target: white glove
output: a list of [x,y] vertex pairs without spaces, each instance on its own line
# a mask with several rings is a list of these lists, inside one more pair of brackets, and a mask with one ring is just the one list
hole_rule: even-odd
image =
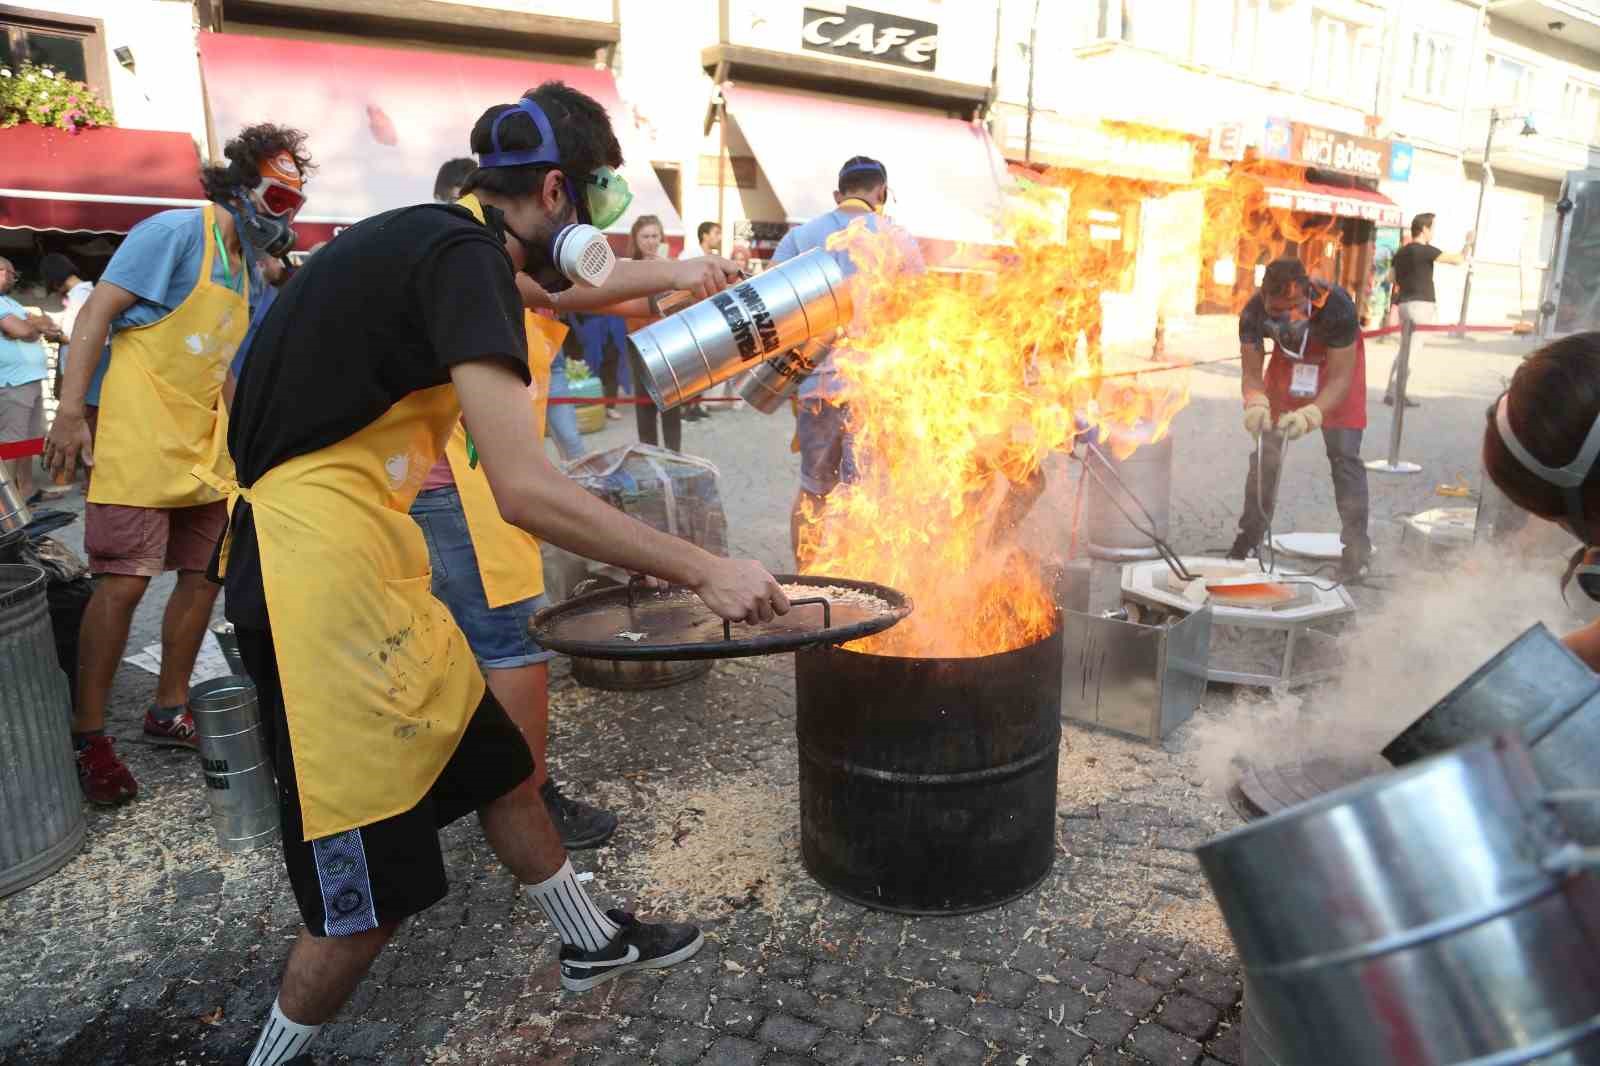
[[1244,428],[1253,437],[1258,437],[1269,426],[1271,418],[1269,403],[1265,396],[1253,395],[1246,400],[1244,409],[1243,420]]
[[1290,440],[1294,440],[1322,427],[1324,415],[1320,407],[1313,403],[1286,413],[1279,418],[1277,428]]

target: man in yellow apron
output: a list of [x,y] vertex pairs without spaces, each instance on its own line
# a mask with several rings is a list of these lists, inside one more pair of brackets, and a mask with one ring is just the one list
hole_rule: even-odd
[[267,254],[283,254],[294,235],[288,224],[304,200],[304,133],[269,125],[249,127],[226,146],[227,164],[204,167],[200,176],[210,202],[202,208],[163,211],[133,227],[76,318],[61,400],[46,446],[46,460],[55,474],[72,473],[80,452],[90,469],[85,516],[85,546],[96,581],[81,627],[77,701],[72,724],[80,782],[91,802],[114,805],[134,797],[138,785],[105,736],[105,712],[133,615],[153,576],[179,571],[163,620],[161,670],[153,704],[144,716],[143,735],[154,743],[194,748],[197,742],[187,705],[188,683],[218,591],[204,574],[227,519],[222,495],[190,473],[196,463],[231,478],[221,386],[263,287],[258,264]]
[[[549,699],[548,681],[550,652],[535,643],[528,629],[533,615],[549,603],[543,594],[542,560],[537,540],[501,518],[483,468],[469,459],[465,428],[456,427],[443,455],[429,472],[410,511],[427,538],[434,592],[449,608],[483,670],[489,689],[525,736],[534,759],[534,782],[568,851],[600,847],[616,832],[615,814],[566,795],[548,773]],[[559,357],[566,326],[530,311],[525,313],[535,437],[543,438],[553,360]],[[460,187],[477,167],[471,159],[454,159],[442,165],[435,183],[435,199],[453,203],[460,198]],[[474,211],[476,199],[465,202]]]
[[[694,926],[650,923],[596,906],[579,883],[534,783],[529,747],[485,684],[461,630],[432,593],[427,544],[408,510],[459,421],[470,431],[499,514],[511,524],[581,554],[692,588],[723,618],[767,618],[788,608],[780,586],[755,562],[724,560],[626,517],[558,474],[545,456],[526,394],[530,373],[518,269],[549,289],[560,282],[552,240],[566,223],[585,222],[614,189],[621,150],[598,103],[554,82],[514,105],[493,107],[478,123],[470,141],[482,162],[462,206],[426,204],[376,215],[342,232],[293,276],[261,323],[239,376],[227,442],[237,467],[237,486],[202,473],[237,497],[218,564],[278,777],[285,865],[305,922],[250,1066],[275,1066],[296,1055],[341,1006],[402,921],[438,901],[447,889],[437,829],[476,810],[489,844],[560,933],[562,985],[580,991],[637,968],[670,966],[695,954],[703,940]],[[705,263],[665,263],[615,271],[618,299],[674,287],[721,288]]]

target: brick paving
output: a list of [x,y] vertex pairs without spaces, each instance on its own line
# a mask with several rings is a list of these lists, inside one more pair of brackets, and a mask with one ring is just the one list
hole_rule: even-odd
[[[1190,849],[1237,822],[1178,733],[1158,748],[1068,728],[1058,809],[1058,861],[1043,885],[1017,901],[975,916],[911,919],[839,902],[806,878],[798,862],[793,675],[786,657],[720,663],[707,677],[661,692],[608,694],[579,689],[559,662],[553,684],[553,764],[573,794],[599,796],[620,810],[624,827],[608,848],[578,856],[600,899],[662,907],[687,899],[708,933],[703,953],[670,973],[628,977],[581,997],[559,992],[550,932],[497,863],[470,819],[445,831],[450,896],[404,929],[316,1049],[323,1061],[347,1063],[567,1063],[589,1065],[801,1066],[1115,1064],[1238,1066],[1239,973]],[[0,1064],[239,1063],[273,997],[277,971],[298,921],[272,851],[226,858],[213,845],[193,757],[138,743],[138,720],[155,678],[125,667],[116,685],[111,725],[145,790],[134,805],[90,813],[86,849],[53,878],[0,902]],[[1392,517],[1440,504],[1433,487],[1462,473],[1475,485],[1483,410],[1528,343],[1434,340],[1412,383],[1425,405],[1409,414],[1404,456],[1425,464],[1420,477],[1373,479],[1374,533],[1386,560],[1399,538]],[[1249,449],[1238,424],[1236,366],[1196,369],[1193,405],[1178,421],[1172,538],[1188,553],[1230,542]],[[787,570],[787,504],[795,481],[789,417],[725,411],[685,429],[687,447],[720,463],[733,548]],[[1324,461],[1310,443],[1292,446],[1279,528],[1332,529],[1335,521]],[[1229,321],[1207,320],[1168,337],[1171,349],[1204,359],[1236,351]],[[1368,373],[1373,419],[1365,454],[1382,452],[1390,411],[1377,402],[1394,346],[1374,345]],[[752,879],[707,897],[699,874],[673,852],[720,861],[718,848],[745,856],[729,867]],[[135,624],[134,647],[154,640],[165,586],[158,582]],[[608,424],[600,444],[631,438],[629,421]],[[1053,483],[1044,514],[1071,490]],[[1237,694],[1213,688],[1207,711]]]

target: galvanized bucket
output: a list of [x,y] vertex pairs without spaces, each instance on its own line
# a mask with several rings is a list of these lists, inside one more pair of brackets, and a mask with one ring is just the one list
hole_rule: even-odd
[[767,359],[848,324],[853,308],[842,270],[833,255],[819,249],[794,258],[629,335],[628,340],[643,365],[642,384],[661,410],[669,410]]
[[1544,796],[1525,747],[1513,734],[1502,734],[1393,773],[1361,782],[1212,840],[1197,850],[1242,961],[1252,1009],[1287,1063],[1375,1066],[1513,1066],[1524,1063],[1593,1063],[1600,1052],[1600,880],[1569,871],[1575,847]]
[[248,676],[244,666],[235,629],[232,623],[224,621],[211,626],[211,630],[233,675],[240,677]]
[[[1542,785],[1553,791],[1600,789],[1600,678],[1541,624],[1536,624],[1488,661],[1385,747],[1382,755],[1397,767],[1507,729],[1517,731],[1529,749]],[[1600,845],[1600,807],[1600,803],[1563,805],[1562,813],[1574,838],[1583,843]]]
[[0,534],[20,532],[31,520],[31,515],[24,499],[10,479],[5,463],[0,460]]
[[18,891],[54,872],[77,852],[84,838],[85,824],[70,735],[71,708],[66,677],[59,667],[48,614],[45,571],[27,565],[0,565],[0,897]]
[[255,687],[247,678],[232,676],[207,681],[191,690],[189,706],[198,736],[204,781],[219,845],[227,852],[243,852],[273,841],[278,834],[279,816],[275,777],[261,730]]
[[751,369],[740,386],[740,396],[754,409],[765,414],[775,413],[799,386],[801,382],[813,372],[821,359],[829,350],[830,338],[815,338],[800,346],[766,360]]

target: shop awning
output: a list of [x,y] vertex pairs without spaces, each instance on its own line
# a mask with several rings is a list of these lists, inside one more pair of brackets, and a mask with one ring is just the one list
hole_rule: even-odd
[[0,228],[74,232],[125,233],[142,219],[167,208],[195,206],[204,202],[198,178],[199,158],[193,139],[186,133],[103,127],[86,129],[74,135],[55,128],[22,125],[0,130]]
[[610,72],[579,64],[544,63],[417,49],[382,48],[308,40],[204,32],[199,36],[202,68],[216,136],[224,141],[239,129],[264,118],[308,132],[307,148],[317,165],[307,186],[307,204],[296,225],[303,248],[339,228],[381,211],[430,200],[437,168],[448,159],[470,155],[469,134],[476,119],[492,104],[514,102],[526,90],[557,79],[595,98],[609,111],[627,162],[622,172],[635,196],[629,212],[610,229],[625,234],[638,214],[658,215],[668,233],[681,233],[683,225],[653,170]]
[[1266,186],[1267,207],[1298,212],[1371,221],[1383,226],[1400,226],[1403,220],[1400,206],[1381,193],[1360,188],[1337,186],[1318,183],[1280,180]]
[[888,169],[892,199],[887,212],[916,237],[932,240],[995,243],[1005,162],[980,124],[929,113],[850,102],[818,95],[729,84],[722,87],[730,116],[746,138],[789,221],[798,223],[833,209],[839,167],[854,154],[880,159]]

